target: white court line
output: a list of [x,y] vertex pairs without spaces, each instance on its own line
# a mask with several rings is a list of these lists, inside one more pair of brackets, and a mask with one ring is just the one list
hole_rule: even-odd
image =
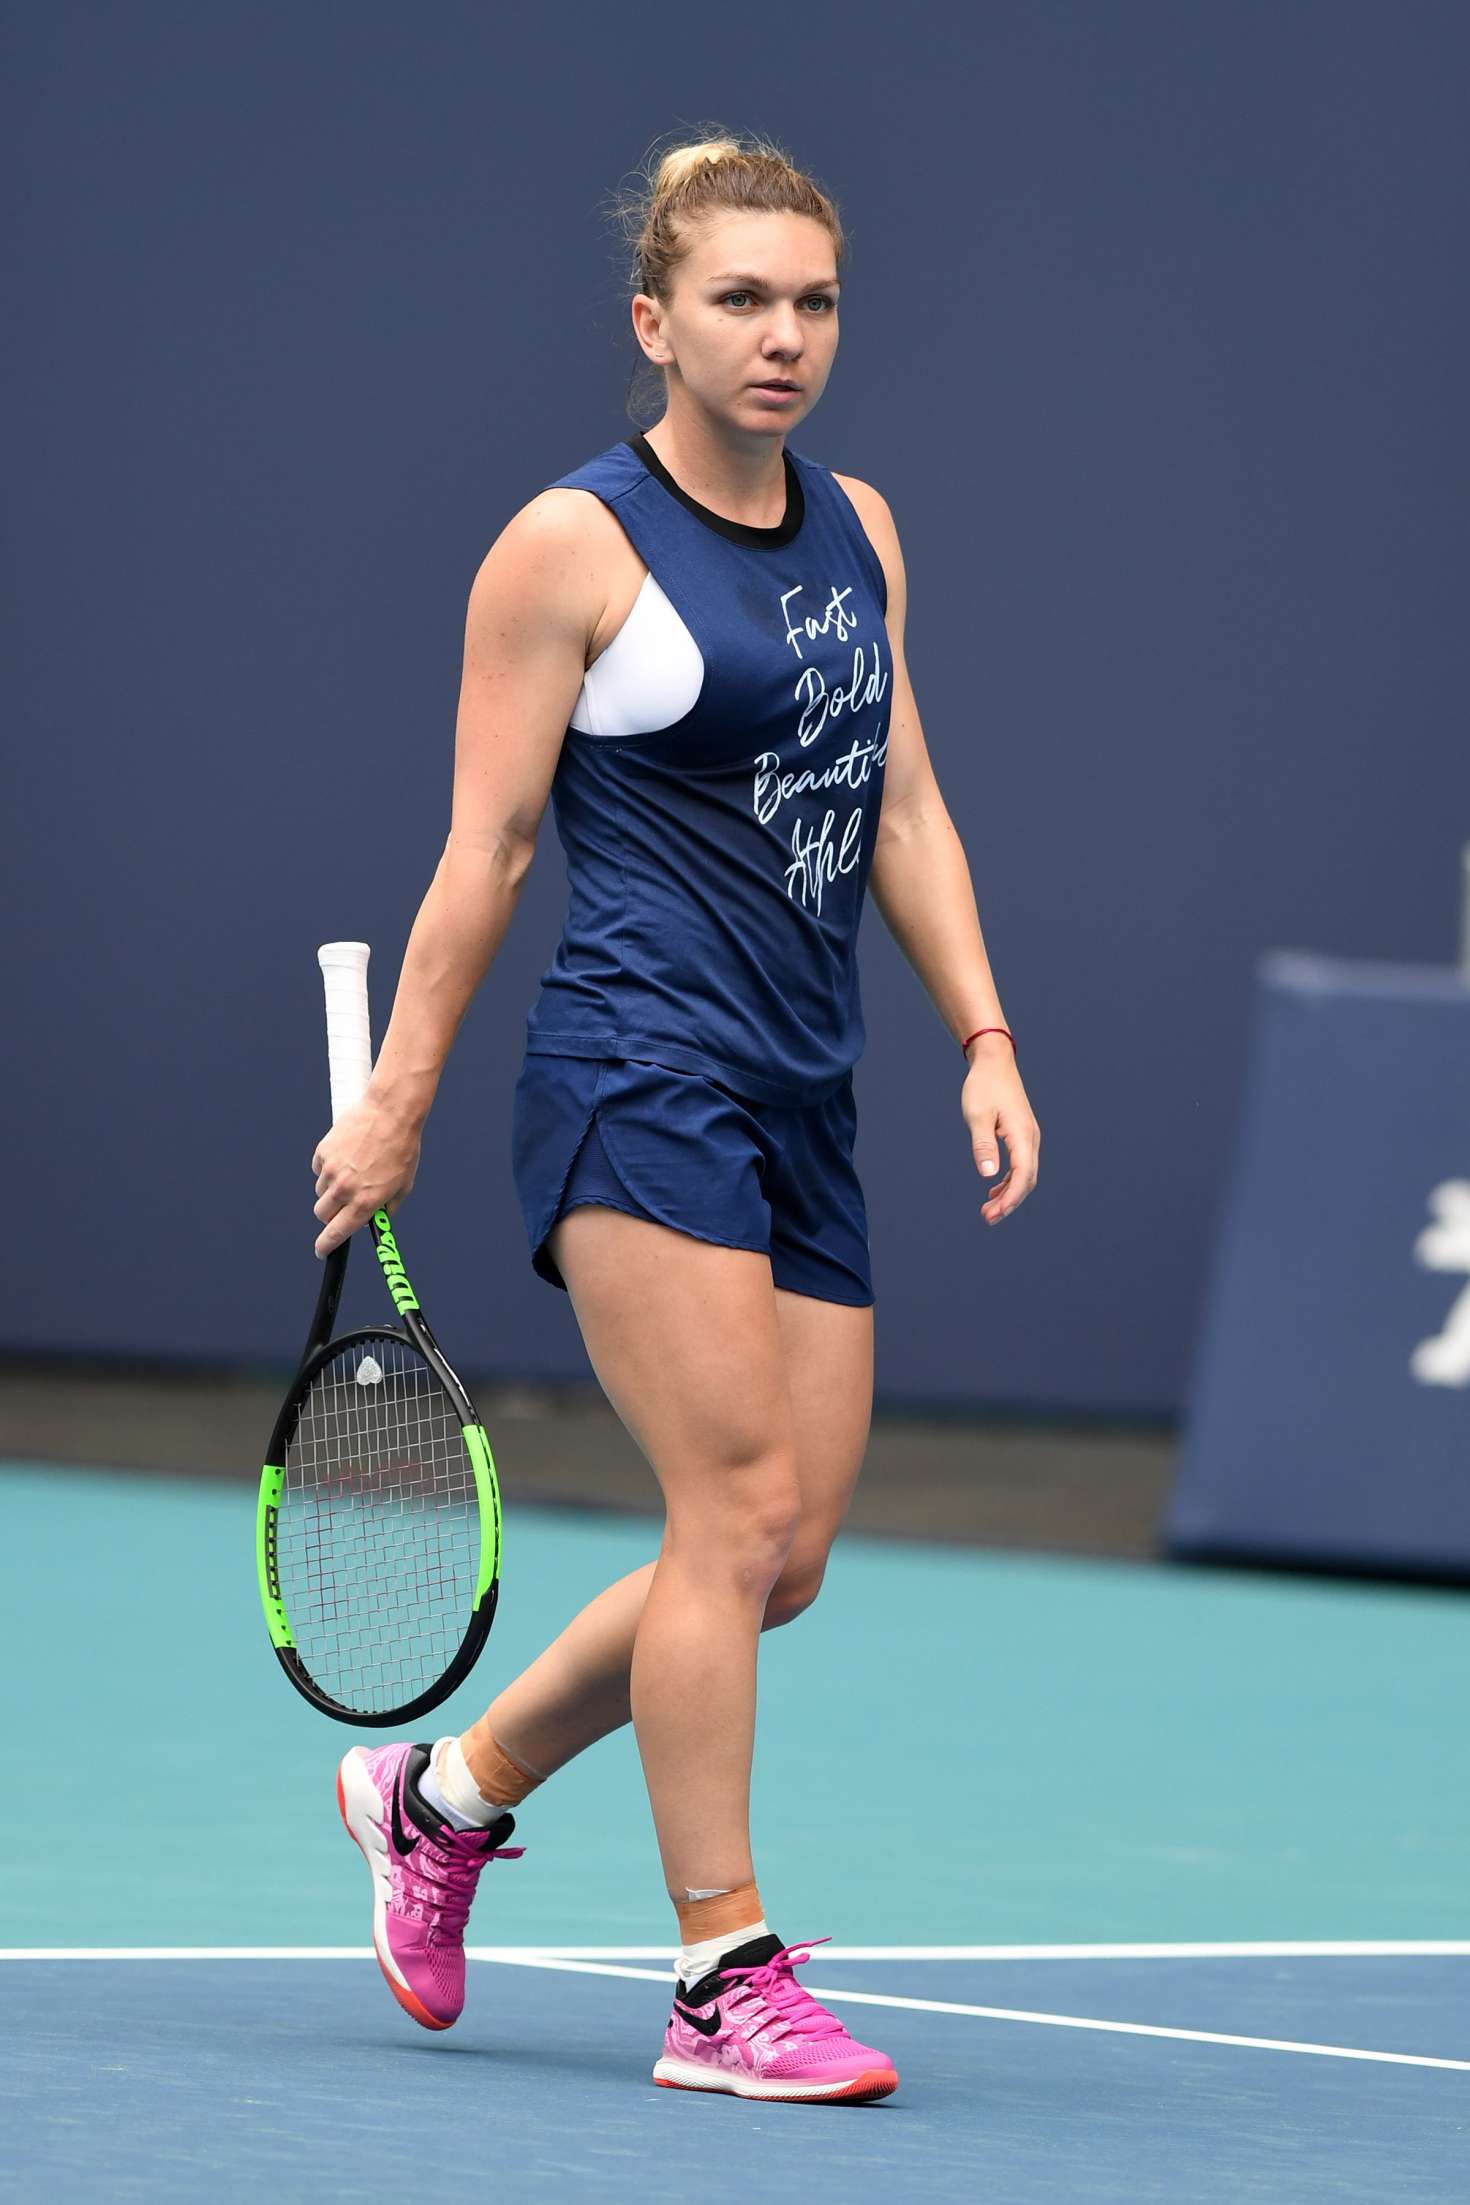
[[[811,1996],[820,2000],[985,2018],[1042,2025],[1210,2043],[1470,2072],[1470,2060],[1455,2060],[1158,2026],[861,1992],[805,1985]],[[503,1949],[492,1956],[502,1963],[668,1984],[665,1972],[523,1952],[515,1954]]]
[[336,1960],[376,1958],[373,1946],[354,1945],[341,1947],[184,1947],[0,1948],[0,1962],[8,1961],[211,1960]]
[[[1144,1959],[1418,1956],[1470,1956],[1470,1940],[1344,1940],[1340,1941],[1294,1941],[1013,1945],[834,1945],[822,1949],[822,1958],[833,1961],[945,1961],[949,1960]],[[133,1959],[339,1959],[373,1957],[372,1946],[255,1946],[189,1946],[0,1948],[0,1960]],[[674,1961],[676,1945],[468,1945],[467,1958],[514,1961],[524,1958],[603,1960],[652,1959]]]
[[[833,1945],[822,1948],[822,1958],[834,1961],[920,1961],[977,1960],[1249,1958],[1470,1955],[1470,1940],[1340,1940],[1336,1941],[1260,1941],[1157,1943],[937,1945]],[[608,1959],[674,1959],[678,1948],[673,1945],[545,1945],[511,1947],[466,1946],[468,1956],[489,1958],[533,1952],[559,1958]]]
[[[1470,2072],[1470,2061],[1175,2028],[807,1986],[818,1999],[1032,2024]],[[829,1957],[910,1958],[922,1953],[930,1957],[1032,1956],[1070,1951],[1079,1956],[1193,1956],[1202,1953],[1278,1955],[1284,1952],[1334,1955],[1368,1953],[1399,1955],[1470,1952],[1465,1941],[1419,1941],[1398,1943],[1306,1945],[989,1948],[835,1948]],[[0,1948],[0,1960],[337,1959],[371,1957],[371,1948],[353,1947],[266,1947]],[[564,1948],[468,1947],[466,1957],[489,1962],[668,1984],[668,1972],[611,1964],[605,1959],[573,1958]],[[664,1948],[636,1948],[646,1957],[673,1958]]]

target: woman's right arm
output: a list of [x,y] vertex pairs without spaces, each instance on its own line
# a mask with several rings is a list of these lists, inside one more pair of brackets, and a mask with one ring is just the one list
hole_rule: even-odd
[[535,498],[513,518],[484,559],[470,591],[456,732],[451,823],[446,845],[409,937],[389,1022],[363,1099],[323,1136],[312,1159],[317,1178],[318,1257],[324,1257],[380,1207],[392,1211],[413,1186],[423,1127],[457,1028],[507,929],[532,856],[561,746],[584,676],[588,644],[603,607],[584,497],[555,490]]

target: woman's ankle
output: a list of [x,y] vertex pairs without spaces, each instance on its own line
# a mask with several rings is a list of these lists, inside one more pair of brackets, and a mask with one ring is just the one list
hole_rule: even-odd
[[753,1877],[732,1888],[715,1891],[687,1892],[684,1898],[673,1895],[682,1944],[687,1946],[744,1929],[762,1915],[762,1906],[757,1885]]
[[519,1806],[529,1794],[545,1780],[545,1772],[536,1769],[508,1750],[492,1732],[487,1716],[471,1727],[458,1741],[470,1776],[484,1799],[507,1808]]

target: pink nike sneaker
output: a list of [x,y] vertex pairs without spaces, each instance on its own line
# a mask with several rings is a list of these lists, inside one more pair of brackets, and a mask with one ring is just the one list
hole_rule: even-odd
[[839,2020],[801,1988],[792,1972],[811,1957],[810,1948],[826,1937],[784,1949],[775,1934],[766,1934],[733,1950],[695,1986],[678,1983],[663,2054],[653,2068],[653,2080],[664,2087],[727,2092],[749,2098],[817,2102],[877,2100],[897,2089],[898,2076],[886,2054],[854,2041]]
[[437,1815],[419,1793],[417,1780],[427,1767],[431,1749],[428,1745],[399,1742],[371,1750],[361,1746],[350,1749],[338,1766],[337,1797],[344,1825],[370,1866],[374,1890],[373,1943],[383,1975],[399,2005],[426,2028],[449,2028],[462,2012],[465,1985],[464,1930],[480,1872],[489,1860],[520,1858],[523,1850],[498,1843],[514,1830],[514,1818],[507,1811],[486,1829],[460,1831]]

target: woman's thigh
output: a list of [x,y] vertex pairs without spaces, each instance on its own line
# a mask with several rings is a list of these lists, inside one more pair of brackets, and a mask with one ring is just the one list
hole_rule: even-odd
[[819,1569],[845,1515],[864,1459],[871,1425],[874,1361],[874,1310],[778,1289],[774,1292],[792,1412],[801,1510],[800,1523],[788,1569],[791,1574]]
[[574,1306],[589,1360],[607,1399],[656,1472],[671,1514],[748,1508],[778,1516],[784,1491],[796,1518],[787,1570],[791,1592],[813,1592],[862,1467],[871,1424],[874,1326],[873,1307],[841,1304],[772,1287],[769,1259],[758,1252],[726,1248],[599,1204],[585,1204],[560,1217],[547,1239]]
[[797,1428],[787,1373],[786,1346],[767,1254],[726,1247],[598,1203],[586,1203],[560,1216],[546,1239],[573,1304],[588,1358],[606,1397],[657,1475],[667,1503],[671,1533],[693,1518],[758,1515],[771,1531],[793,1530],[800,1505]]

